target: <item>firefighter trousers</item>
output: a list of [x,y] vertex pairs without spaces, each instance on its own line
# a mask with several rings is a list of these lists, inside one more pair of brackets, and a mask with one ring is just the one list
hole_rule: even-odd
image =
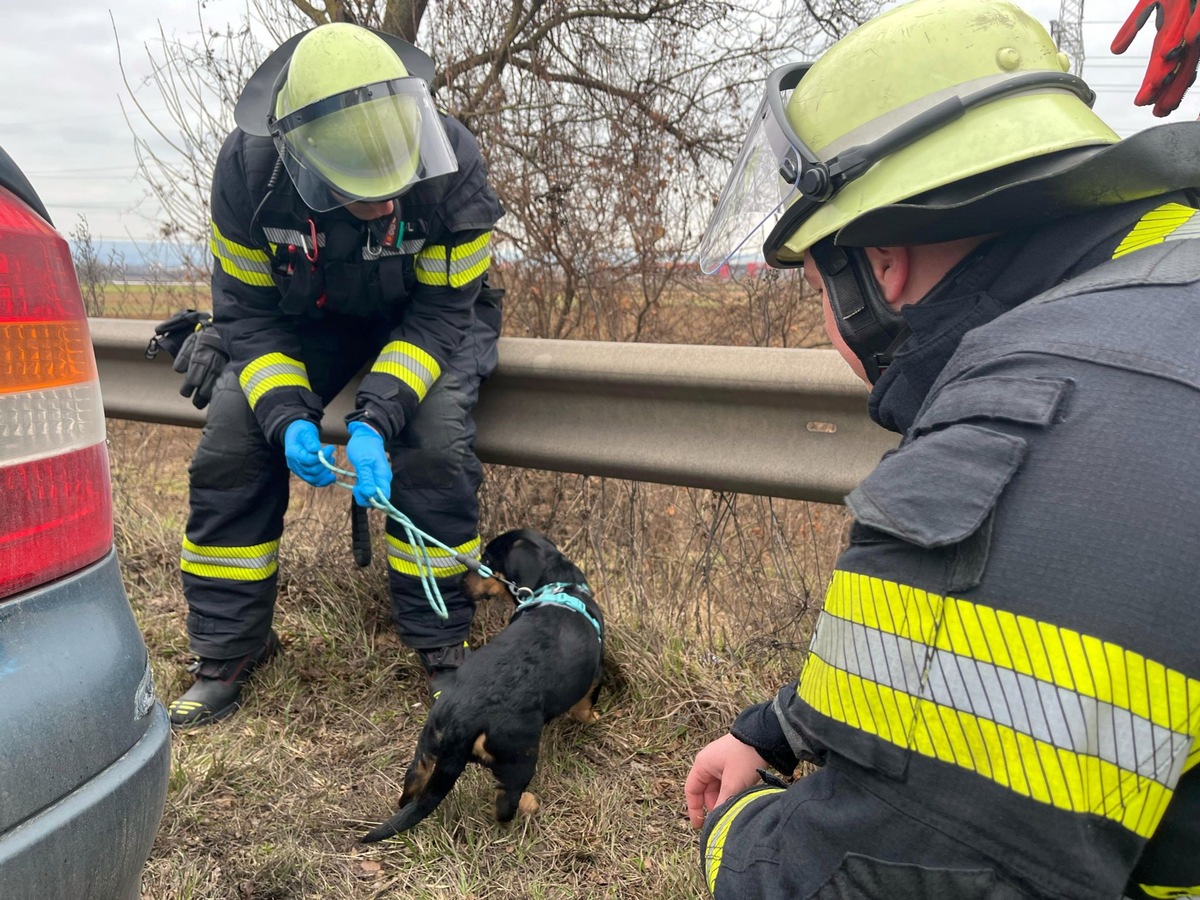
[[[198,656],[215,659],[237,658],[263,645],[272,626],[277,591],[279,550],[291,482],[283,450],[268,443],[232,371],[225,370],[215,389],[203,432],[189,468],[190,509],[182,557],[183,586],[189,609],[187,623],[191,649]],[[481,383],[495,367],[500,308],[479,311],[474,326],[389,450],[394,473],[391,502],[423,531],[457,551],[479,555],[477,492],[482,480],[482,467],[474,451],[475,427],[472,413]],[[449,617],[443,621],[433,611],[418,578],[417,560],[401,525],[387,519],[388,575],[392,617],[403,643],[418,650],[460,644],[467,638],[475,606],[462,591],[463,566],[434,547],[432,565]],[[327,404],[380,349],[374,336],[387,330],[325,319],[301,331],[302,353],[313,389]]]

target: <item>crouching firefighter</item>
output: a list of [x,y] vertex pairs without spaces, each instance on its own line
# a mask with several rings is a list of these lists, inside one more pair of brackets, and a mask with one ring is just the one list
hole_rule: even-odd
[[[365,507],[380,491],[422,531],[461,554],[478,555],[477,492],[482,479],[472,414],[481,382],[495,369],[502,292],[486,286],[493,226],[503,213],[475,140],[460,122],[435,110],[431,97],[432,59],[396,37],[349,24],[322,25],[287,40],[252,75],[235,109],[236,127],[223,144],[212,180],[213,323],[229,361],[212,392],[205,426],[189,470],[190,508],[181,562],[195,681],[169,708],[174,726],[206,725],[237,710],[245,681],[279,646],[272,624],[277,588],[279,551],[291,472],[316,488],[330,485],[336,476],[319,460],[323,406],[365,368],[348,424],[347,457],[356,474],[355,501]],[[391,612],[402,641],[416,651],[432,683],[462,661],[474,606],[461,591],[462,564],[438,548],[424,564],[395,521],[387,520]],[[447,617],[436,614],[420,584],[421,565],[433,567]]]
[[[903,439],[846,500],[855,520],[834,572],[799,680],[735,718],[729,733],[700,750],[684,788],[706,885],[716,898],[1166,898],[1200,893],[1200,619],[1195,611],[1200,559],[1200,123],[1164,124],[1122,140],[1089,109],[1094,96],[1038,22],[1008,0],[916,0],[871,20],[836,43],[818,60],[777,69],[701,244],[701,265],[714,272],[765,222],[761,249],[773,267],[798,267],[824,305],[827,335],[853,369],[870,384],[869,414]],[[790,777],[800,760],[818,767],[790,784],[766,771],[770,766]]]

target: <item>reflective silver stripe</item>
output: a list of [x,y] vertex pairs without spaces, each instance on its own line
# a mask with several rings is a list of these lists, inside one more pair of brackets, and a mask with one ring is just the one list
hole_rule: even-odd
[[[402,549],[390,540],[388,546],[388,554],[391,558],[409,563],[415,566],[427,567],[434,570],[435,576],[440,577],[448,573],[450,569],[461,570],[465,567],[454,557],[433,555],[435,548],[430,548],[431,555],[428,561],[421,558],[413,552],[410,545],[405,544],[406,550]],[[477,559],[479,555],[478,547],[474,552],[466,554]]]
[[991,721],[1059,748],[1101,759],[1172,788],[1182,771],[1192,736],[1167,729],[1120,707],[1017,672],[823,613],[811,646],[811,652],[830,666],[907,694]]
[[425,246],[426,238],[414,238],[416,239],[406,240],[401,243],[399,247],[399,252],[408,255],[413,255],[419,252]]
[[1200,237],[1200,210],[1191,216],[1187,221],[1165,237],[1163,241],[1169,241],[1189,239]]
[[[301,246],[307,246],[311,244],[312,238],[311,234],[295,230],[270,227],[263,227],[264,234],[271,243]],[[317,247],[324,247],[326,242],[324,232],[317,232]]]
[[197,546],[185,544],[181,552],[181,557],[184,561],[209,566],[217,566],[242,569],[261,569],[269,566],[277,561],[278,556],[277,541],[276,548],[253,556],[219,555],[222,549],[233,550],[237,548],[206,548],[192,549]]
[[[406,346],[411,347],[413,351],[420,351],[413,345],[407,345],[400,342],[392,342],[383,349],[372,367],[372,371],[385,372],[399,378],[423,396],[440,375],[440,368],[432,357],[422,352],[423,360],[401,348]],[[398,367],[412,374],[413,379],[404,378],[392,367]],[[417,385],[413,384],[414,378],[425,390],[417,390]]]
[[[428,546],[429,560],[419,558],[413,545],[403,541],[389,534],[387,540],[389,566],[401,573],[415,577],[425,573],[432,573],[435,578],[444,578],[458,575],[466,571],[466,567],[452,555],[439,547]],[[477,536],[453,549],[454,551],[478,560],[481,552],[481,539]]]
[[261,396],[273,387],[288,385],[295,385],[309,388],[309,383],[304,365],[281,354],[268,354],[251,362],[242,372],[240,384],[253,408]]
[[452,259],[450,267],[450,274],[453,275],[461,274],[468,271],[476,266],[485,259],[490,259],[490,243],[485,243],[480,247],[465,257]]

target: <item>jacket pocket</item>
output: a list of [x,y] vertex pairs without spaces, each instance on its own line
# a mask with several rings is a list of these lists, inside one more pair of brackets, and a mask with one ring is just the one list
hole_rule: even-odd
[[962,541],[979,530],[1024,458],[1028,443],[1022,438],[972,424],[958,424],[920,437],[884,459],[859,487],[846,498],[857,523],[926,549],[942,548]]
[[810,900],[867,900],[871,898],[928,898],[934,900],[1023,900],[1028,896],[1002,879],[991,869],[932,868],[916,865],[879,860],[865,855],[848,853],[826,883],[810,896]]

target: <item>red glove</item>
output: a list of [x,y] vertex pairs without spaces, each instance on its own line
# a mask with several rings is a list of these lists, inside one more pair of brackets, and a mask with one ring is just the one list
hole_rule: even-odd
[[1142,106],[1154,104],[1153,113],[1159,117],[1166,116],[1175,109],[1196,77],[1197,64],[1200,60],[1200,9],[1196,0],[1137,0],[1136,6],[1115,36],[1111,46],[1112,52],[1119,54],[1128,49],[1137,33],[1147,22],[1152,12],[1156,14],[1156,34],[1144,79],[1135,100],[1135,105]]

